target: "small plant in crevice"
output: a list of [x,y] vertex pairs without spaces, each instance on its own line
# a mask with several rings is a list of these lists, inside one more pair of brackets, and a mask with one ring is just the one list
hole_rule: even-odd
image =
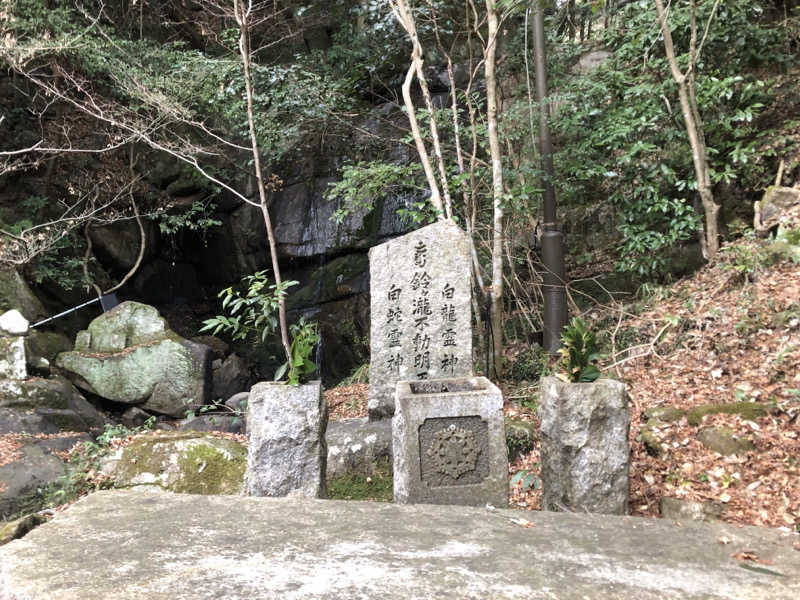
[[54,507],[69,503],[91,492],[112,488],[115,482],[100,472],[100,463],[102,458],[107,455],[112,448],[114,441],[154,429],[156,417],[149,417],[141,427],[129,428],[120,424],[106,424],[103,432],[93,441],[88,441],[76,447],[70,455],[66,473],[56,481],[38,489],[38,493],[46,507]]
[[308,381],[308,377],[317,370],[317,366],[311,357],[314,349],[320,340],[317,323],[306,321],[302,316],[298,323],[291,325],[292,343],[290,349],[291,360],[283,364],[276,372],[274,377],[277,382],[288,372],[287,378],[289,385],[295,386]]
[[561,379],[568,382],[593,382],[602,375],[595,363],[600,357],[596,336],[588,327],[586,323],[578,317],[574,317],[569,325],[565,326],[562,335],[563,346],[558,350],[562,357],[559,366],[562,371],[556,374]]
[[533,469],[522,469],[513,475],[510,481],[510,487],[514,488],[514,487],[518,486],[522,492],[526,492],[530,490],[537,490],[541,489],[542,483],[540,477],[538,477]]

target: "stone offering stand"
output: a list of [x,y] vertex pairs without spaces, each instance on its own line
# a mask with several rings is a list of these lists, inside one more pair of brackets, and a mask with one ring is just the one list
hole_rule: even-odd
[[508,503],[507,459],[502,410],[502,395],[499,389],[483,376],[397,383],[396,409],[393,426],[394,497],[395,503],[423,503],[505,507]]

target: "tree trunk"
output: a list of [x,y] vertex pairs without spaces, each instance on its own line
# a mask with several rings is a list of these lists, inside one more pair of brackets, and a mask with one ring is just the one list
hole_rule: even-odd
[[664,40],[665,51],[673,78],[677,85],[682,114],[691,146],[693,162],[697,180],[698,190],[705,216],[704,238],[705,258],[713,259],[719,250],[718,229],[718,215],[721,206],[716,203],[713,194],[704,135],[694,90],[694,74],[696,27],[694,20],[694,2],[692,2],[692,44],[689,69],[687,74],[682,73],[679,69],[667,17],[662,0],[655,0],[660,25]]
[[488,33],[485,55],[485,73],[487,93],[487,122],[492,168],[493,213],[492,258],[492,279],[489,316],[492,333],[492,360],[496,378],[502,376],[503,324],[503,215],[503,180],[502,157],[498,131],[497,85],[495,72],[496,64],[496,53],[499,25],[499,20],[495,0],[486,0]]
[[[272,267],[276,286],[280,287],[281,278],[274,233],[269,213],[265,185],[261,166],[259,149],[254,122],[253,99],[251,72],[249,33],[249,7],[244,5],[243,0],[234,0],[234,6],[236,19],[240,32],[240,39],[239,48],[243,63],[248,123],[261,210],[266,227],[270,251]],[[291,356],[284,296],[280,293],[278,303],[278,319],[282,344],[291,370]]]

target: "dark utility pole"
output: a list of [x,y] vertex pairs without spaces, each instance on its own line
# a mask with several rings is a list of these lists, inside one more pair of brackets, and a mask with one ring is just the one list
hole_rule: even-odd
[[567,321],[563,237],[556,224],[556,202],[553,184],[554,177],[553,150],[548,121],[549,117],[549,106],[546,102],[547,93],[544,22],[541,0],[533,0],[533,32],[536,98],[540,111],[539,147],[544,178],[543,185],[543,208],[544,218],[542,240],[542,252],[544,268],[543,279],[543,349],[554,355],[561,345],[561,332]]

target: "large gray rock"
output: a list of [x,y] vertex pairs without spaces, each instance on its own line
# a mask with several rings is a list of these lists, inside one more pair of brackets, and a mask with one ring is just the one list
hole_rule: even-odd
[[10,463],[0,466],[0,482],[4,483],[0,488],[0,520],[5,520],[41,509],[43,500],[40,489],[57,482],[66,472],[66,465],[57,457],[35,440],[27,439],[22,447],[18,449],[18,458]]
[[89,346],[85,349],[97,352],[117,352],[129,347],[164,338],[167,331],[167,324],[154,307],[144,304],[129,301],[122,303],[94,319],[87,328],[89,333]]
[[[483,508],[281,498],[263,498],[170,494],[151,487],[99,492],[88,496],[22,538],[0,548],[0,588],[9,599],[64,600],[111,598],[118,600],[295,600],[384,599],[603,600],[787,600],[800,597],[800,553],[791,547],[796,538],[771,529],[718,524],[686,523],[682,528],[662,519],[504,510],[487,511]],[[741,562],[730,556],[745,549],[762,562]]]
[[179,431],[186,431],[207,432],[218,431],[232,433],[245,433],[246,419],[238,415],[213,413],[214,414],[205,414],[188,418],[181,421],[178,426]]
[[440,221],[370,249],[371,323],[371,348],[369,414],[372,419],[391,417],[394,412],[394,392],[397,381],[472,376],[471,284],[469,238],[453,221]]
[[0,268],[0,310],[18,309],[30,322],[45,318],[49,313],[20,274],[13,268]]
[[444,379],[397,383],[396,412],[392,422],[394,481],[394,502],[399,503],[423,503],[505,507],[508,503],[508,462],[502,410],[503,402],[501,391],[483,376],[470,378]]
[[755,210],[755,229],[758,231],[766,231],[780,223],[782,219],[790,208],[796,205],[800,205],[800,189],[776,186],[771,186],[765,191],[764,195],[760,201],[756,203]]
[[216,400],[219,399],[224,400],[228,399],[234,395],[248,390],[250,381],[250,372],[246,362],[235,353],[229,356],[224,361],[219,359],[213,361],[212,366],[212,376],[213,386],[212,399]]
[[135,220],[120,220],[105,226],[93,227],[89,229],[94,254],[101,262],[105,266],[113,270],[125,272],[133,267],[138,258],[142,241],[145,243],[143,262],[146,263],[157,255],[159,242],[159,228],[156,220],[142,219],[141,223],[144,230],[144,241],[142,237],[139,226]]
[[130,404],[139,404],[142,409],[175,417],[182,417],[186,411],[198,408],[207,403],[210,384],[211,349],[206,346],[186,340],[166,328],[166,323],[153,307],[133,302],[124,302],[93,321],[85,332],[81,332],[76,340],[76,350],[59,354],[56,363],[78,387],[109,400]]
[[374,474],[379,463],[387,463],[391,461],[392,453],[392,427],[391,420],[369,421],[366,417],[329,422],[326,431],[327,453],[326,479],[351,474],[357,474],[369,476]]
[[545,510],[624,514],[628,513],[630,460],[628,439],[630,422],[628,399],[624,384],[620,381],[600,379],[593,383],[565,383],[554,377],[546,377],[541,380],[541,399],[540,406],[542,505]]
[[42,378],[32,377],[21,381],[0,381],[0,434],[23,432],[32,434],[43,433],[55,433],[61,431],[78,431],[85,432],[102,428],[106,422],[105,417],[85,399],[71,383],[62,377]]
[[246,493],[253,496],[299,496],[323,498],[327,495],[325,476],[327,451],[325,438],[327,419],[327,405],[322,394],[321,382],[317,381],[297,386],[274,382],[264,382],[254,385],[250,391],[247,414],[248,454],[246,481]]
[[242,444],[233,440],[223,439],[195,432],[171,432],[157,431],[136,437],[132,443],[118,449],[103,459],[101,463],[101,471],[113,480],[117,486],[156,485],[173,492],[199,494],[240,494],[243,486],[247,452]]

